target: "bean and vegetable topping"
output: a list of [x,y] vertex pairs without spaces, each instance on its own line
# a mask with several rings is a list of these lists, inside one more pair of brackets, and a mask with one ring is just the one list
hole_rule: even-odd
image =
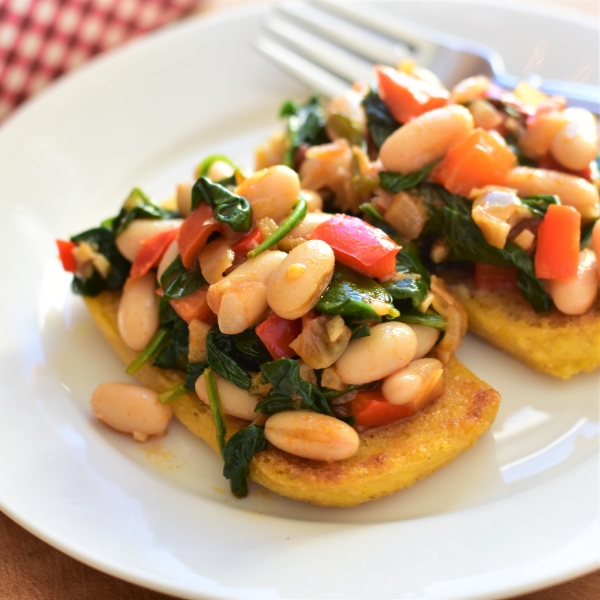
[[[434,271],[449,260],[475,263],[477,285],[489,288],[517,286],[536,311],[548,311],[553,304],[565,314],[585,313],[597,295],[600,239],[596,157],[597,139],[595,117],[579,109],[566,109],[561,98],[548,98],[523,83],[513,93],[498,89],[483,77],[469,78],[448,92],[431,73],[405,61],[396,68],[376,67],[377,89],[359,83],[324,108],[315,96],[302,106],[288,101],[280,111],[288,126],[257,149],[257,171],[246,170],[224,155],[211,155],[195,169],[196,181],[180,183],[168,209],[155,203],[136,187],[117,216],[58,245],[64,269],[74,274],[73,292],[94,297],[106,290],[121,290],[117,327],[123,342],[139,354],[126,370],[132,375],[145,364],[182,371],[182,382],[160,395],[140,387],[119,383],[101,384],[91,400],[97,418],[141,441],[164,433],[172,413],[169,403],[192,390],[210,408],[227,477],[236,496],[246,495],[250,459],[270,445],[305,459],[330,462],[348,459],[360,449],[362,431],[412,417],[444,393],[443,369],[456,352],[466,328],[465,312]],[[249,424],[227,440],[224,414],[244,420]]]

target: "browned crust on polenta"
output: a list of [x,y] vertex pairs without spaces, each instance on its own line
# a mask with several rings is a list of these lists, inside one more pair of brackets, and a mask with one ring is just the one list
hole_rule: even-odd
[[578,316],[565,315],[555,308],[545,313],[536,313],[518,290],[495,290],[475,289],[472,279],[457,280],[455,273],[448,276],[452,291],[467,311],[470,330],[499,348],[514,356],[534,369],[566,380],[576,373],[593,371],[600,366],[600,296],[585,314]]
[[[271,446],[267,451],[256,454],[251,464],[251,479],[284,496],[325,506],[353,506],[408,487],[444,466],[474,444],[479,436],[491,426],[498,409],[500,397],[498,393],[479,379],[457,360],[453,360],[444,370],[446,392],[414,418],[362,434],[359,452],[349,459],[329,464],[303,459],[286,453]],[[106,338],[124,361],[129,363],[137,354],[123,343],[117,331],[116,321],[119,293],[106,292],[95,298],[85,298],[89,310]],[[215,429],[207,407],[192,392],[171,403],[176,416],[189,429],[216,449]],[[159,369],[146,365],[136,375],[144,385],[161,392],[182,381],[180,372]],[[227,417],[228,436],[245,426],[246,422]]]

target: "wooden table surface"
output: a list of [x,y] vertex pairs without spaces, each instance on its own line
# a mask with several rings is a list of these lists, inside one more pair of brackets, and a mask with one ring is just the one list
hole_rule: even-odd
[[[0,600],[42,600],[99,599],[103,598],[125,600],[164,600],[172,597],[127,583],[93,569],[69,557],[38,539],[0,512]],[[544,590],[522,596],[518,600],[597,600],[600,596],[600,570],[584,577]],[[595,15],[596,19],[600,18],[600,0],[538,0],[542,3],[565,5]],[[205,2],[200,12],[208,12],[225,6],[229,8],[255,0],[210,0]]]

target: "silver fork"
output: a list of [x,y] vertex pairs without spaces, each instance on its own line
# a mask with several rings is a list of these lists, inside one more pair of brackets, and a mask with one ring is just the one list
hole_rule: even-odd
[[[279,5],[264,25],[264,33],[254,42],[257,49],[296,78],[328,97],[338,96],[348,88],[349,83],[359,80],[370,82],[372,77],[372,64],[379,63],[395,65],[401,57],[412,57],[419,65],[432,70],[448,88],[469,76],[482,73],[489,76],[502,87],[513,89],[519,80],[505,71],[503,60],[499,53],[490,47],[456,37],[405,19],[365,2],[328,0],[308,0],[304,2],[289,2]],[[545,79],[534,82],[546,94],[565,96],[570,104],[587,108],[596,114],[600,114],[600,87],[592,85],[558,80]]]

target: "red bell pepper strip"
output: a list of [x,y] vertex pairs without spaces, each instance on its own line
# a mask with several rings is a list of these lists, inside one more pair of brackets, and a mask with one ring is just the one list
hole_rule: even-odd
[[381,390],[375,390],[358,392],[352,400],[350,404],[350,413],[356,417],[355,424],[364,427],[376,427],[383,426],[412,415],[414,411],[409,405],[398,405],[387,402],[383,396]]
[[168,300],[172,307],[182,319],[189,323],[194,319],[199,319],[206,322],[212,322],[216,321],[216,317],[208,305],[206,299],[208,287],[200,289],[193,293],[182,298]]
[[247,234],[242,237],[233,244],[231,248],[237,254],[246,254],[257,247],[263,240],[263,237],[261,232],[258,228],[254,228]]
[[377,75],[379,95],[388,108],[395,120],[401,123],[405,123],[418,116],[433,109],[445,106],[448,102],[450,95],[446,89],[428,82],[419,79],[388,66],[377,65],[375,69]]
[[481,129],[476,129],[467,138],[450,148],[445,157],[433,170],[430,176],[435,182],[441,184],[452,193],[467,197],[473,188],[479,188],[489,185],[503,185],[510,169],[516,162],[516,158],[514,154],[491,134]]
[[289,320],[282,318],[277,315],[272,315],[256,327],[256,333],[264,344],[274,360],[282,358],[293,358],[297,353],[288,345],[292,342],[300,335],[302,327],[302,323],[301,319]]
[[177,236],[180,228],[176,228],[168,231],[161,232],[154,236],[142,242],[132,266],[130,274],[130,278],[135,279],[141,277],[150,271],[150,269],[158,265],[164,253]]
[[401,247],[381,230],[356,217],[339,214],[321,224],[308,238],[325,241],[333,250],[336,260],[357,271],[370,277],[381,278],[391,275],[395,272],[395,258]]
[[517,289],[517,269],[513,268],[495,266],[476,262],[475,265],[475,287],[479,289],[495,290],[508,289]]
[[564,205],[549,205],[548,210],[539,226],[536,253],[534,259],[535,272],[537,277],[543,279],[569,279],[576,276],[578,270],[580,249],[580,237],[581,215],[575,208]]
[[208,204],[202,203],[193,210],[180,227],[179,231],[178,242],[181,259],[184,266],[189,269],[193,268],[196,258],[205,245],[209,237],[213,232],[222,230],[222,225],[214,218],[213,209]]
[[61,240],[57,239],[56,242],[58,249],[59,253],[59,257],[62,263],[63,268],[66,272],[75,273],[77,268],[77,265],[72,252],[75,247],[75,243],[71,241]]

